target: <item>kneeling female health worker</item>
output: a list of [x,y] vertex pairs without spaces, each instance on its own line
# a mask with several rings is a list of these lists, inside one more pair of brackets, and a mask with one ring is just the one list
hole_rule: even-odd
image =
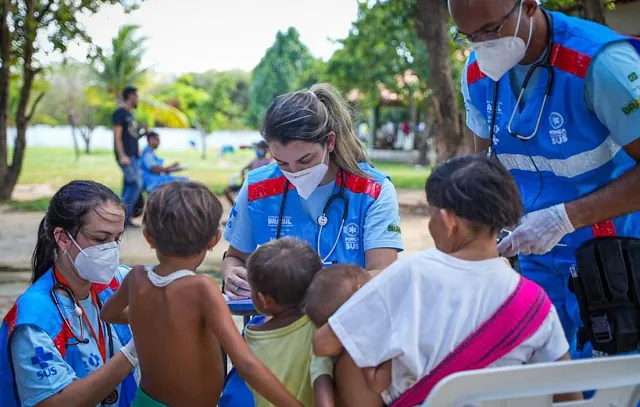
[[2,406],[109,406],[128,407],[133,400],[137,386],[134,369],[137,365],[137,358],[129,327],[104,323],[99,316],[101,306],[118,287],[128,269],[119,265],[118,242],[124,230],[125,212],[119,198],[107,187],[91,181],[73,181],[60,189],[53,197],[38,230],[38,240],[33,256],[33,283],[18,299],[5,318],[0,329],[0,393]]

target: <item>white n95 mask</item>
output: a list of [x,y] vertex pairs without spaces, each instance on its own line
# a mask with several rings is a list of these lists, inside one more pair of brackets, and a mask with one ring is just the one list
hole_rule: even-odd
[[472,43],[471,47],[475,52],[480,71],[496,82],[500,80],[503,76],[523,59],[532,37],[533,27],[533,23],[532,18],[530,19],[528,40],[526,44],[522,39],[517,36],[519,30],[523,8],[521,2],[518,16],[518,20],[515,33],[512,37],[504,37],[477,43]]
[[327,172],[329,167],[324,162],[327,150],[325,145],[325,149],[321,163],[320,163],[315,166],[293,173],[282,170],[283,173],[287,179],[296,189],[299,196],[303,199],[307,200],[311,194],[315,191]]
[[72,241],[80,251],[73,262],[77,272],[80,277],[85,280],[93,283],[104,284],[109,284],[114,277],[119,265],[119,252],[117,242],[112,242],[89,247],[82,249],[71,235],[68,234]]

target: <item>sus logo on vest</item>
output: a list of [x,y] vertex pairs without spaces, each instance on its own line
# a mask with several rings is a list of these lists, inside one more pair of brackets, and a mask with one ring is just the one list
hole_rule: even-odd
[[552,128],[549,133],[550,135],[552,144],[555,145],[562,144],[568,141],[566,129],[562,128],[564,123],[564,119],[561,114],[556,112],[552,112],[549,117],[549,120]]
[[343,231],[345,235],[345,248],[348,250],[359,250],[359,229],[358,225],[354,223],[350,223],[344,227]]

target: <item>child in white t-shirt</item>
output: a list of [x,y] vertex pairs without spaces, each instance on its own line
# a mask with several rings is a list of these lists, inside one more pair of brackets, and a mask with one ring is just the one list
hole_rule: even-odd
[[[344,349],[357,368],[351,376],[336,374],[336,381],[351,380],[353,400],[344,400],[345,405],[360,405],[357,400],[366,396],[369,406],[390,405],[431,371],[496,312],[515,289],[521,277],[499,257],[496,243],[499,229],[517,224],[523,210],[517,186],[508,172],[498,163],[480,156],[468,156],[451,160],[436,168],[427,182],[426,189],[429,206],[429,230],[437,247],[402,258],[364,285],[336,311],[316,333],[314,340],[314,353],[323,356],[338,356]],[[555,310],[553,306],[536,331],[511,351],[495,362],[492,367],[569,359],[567,342]],[[371,378],[387,378],[386,388],[372,391]],[[580,394],[559,396],[557,400],[580,399]],[[385,374],[385,364],[391,360],[391,375]]]

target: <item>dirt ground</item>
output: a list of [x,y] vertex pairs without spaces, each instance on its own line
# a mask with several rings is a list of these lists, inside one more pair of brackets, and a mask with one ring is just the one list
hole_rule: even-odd
[[[36,242],[38,226],[44,214],[31,212],[20,212],[14,211],[6,205],[0,205],[0,316],[6,312],[15,299],[26,287],[30,275],[29,271],[31,255]],[[398,195],[401,212],[401,225],[405,251],[402,255],[424,249],[432,246],[433,242],[428,232],[424,191],[399,191]],[[150,264],[156,261],[154,254],[145,241],[140,229],[128,229],[120,245],[121,260],[122,264]],[[207,255],[201,270],[205,272],[218,271],[222,256],[228,246],[223,242]],[[224,219],[230,208],[226,205]],[[34,186],[31,191],[39,191]],[[25,196],[29,193],[26,187]]]

